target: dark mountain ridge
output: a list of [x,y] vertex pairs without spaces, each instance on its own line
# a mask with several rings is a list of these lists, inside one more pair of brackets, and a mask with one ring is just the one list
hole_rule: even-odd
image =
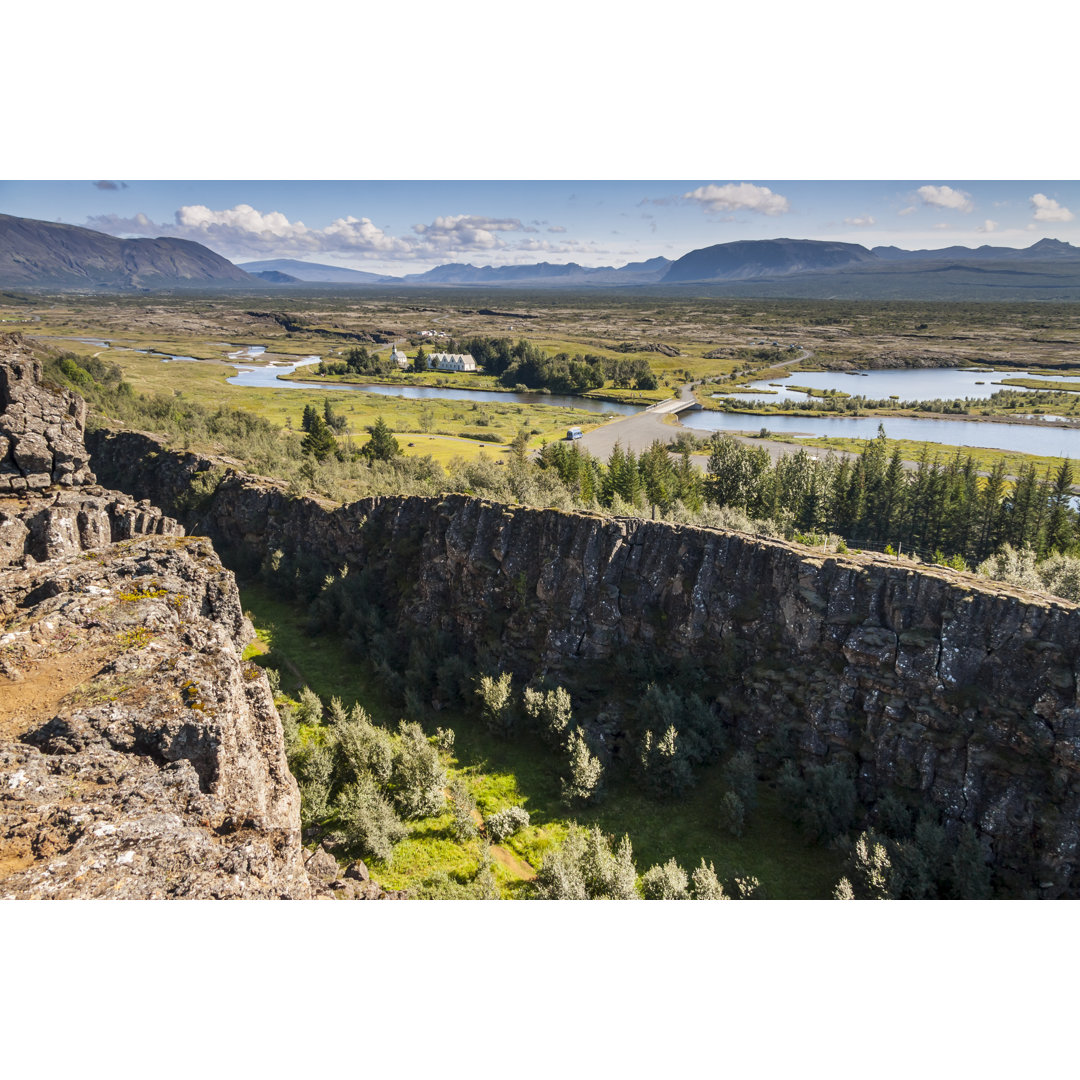
[[691,251],[673,263],[661,280],[665,283],[743,279],[782,276],[807,271],[848,267],[854,264],[873,261],[875,257],[868,249],[860,245],[836,242],[781,238],[769,240],[737,241]]
[[77,226],[26,219],[0,214],[0,285],[7,287],[54,287],[64,289],[142,289],[246,285],[256,280],[221,256],[194,241],[171,238],[122,239]]

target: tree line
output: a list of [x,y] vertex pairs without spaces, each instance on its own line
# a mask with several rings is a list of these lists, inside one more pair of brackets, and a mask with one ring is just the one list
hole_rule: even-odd
[[502,385],[513,388],[522,386],[528,389],[546,389],[552,392],[574,394],[602,388],[609,380],[615,387],[643,390],[657,389],[658,383],[645,358],[616,358],[587,353],[570,354],[566,352],[550,355],[538,346],[523,339],[514,342],[507,338],[479,336],[449,341],[447,351],[471,354],[478,365],[488,374],[497,376]]

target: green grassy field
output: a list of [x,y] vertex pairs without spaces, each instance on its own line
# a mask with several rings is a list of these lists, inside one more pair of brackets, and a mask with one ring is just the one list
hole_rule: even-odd
[[[314,390],[235,387],[225,381],[236,372],[231,366],[207,363],[165,362],[125,350],[105,350],[84,344],[64,342],[63,346],[80,355],[97,355],[103,360],[118,364],[138,393],[171,395],[178,392],[195,402],[213,409],[220,405],[248,410],[276,424],[299,430],[305,405],[313,404],[320,409],[325,400],[347,419],[350,434],[366,440],[366,429],[381,415],[403,444],[417,434],[455,436],[466,432],[497,435],[500,443],[509,444],[523,427],[529,432],[529,447],[563,438],[569,425],[588,430],[604,422],[604,415],[582,410],[501,401],[487,402],[404,398],[346,390]],[[467,459],[477,456],[485,443],[452,437],[455,452]],[[448,442],[438,455],[448,461],[453,454]]]
[[[490,736],[477,714],[441,713],[432,724],[455,729],[454,771],[466,781],[484,815],[513,804],[525,805],[532,818],[529,828],[505,841],[504,847],[536,869],[547,850],[563,838],[571,821],[597,826],[616,837],[629,833],[640,872],[673,856],[690,872],[702,857],[713,862],[722,880],[751,873],[760,879],[769,898],[827,898],[843,870],[840,854],[809,843],[779,812],[774,791],[761,784],[758,808],[740,839],[721,832],[719,804],[724,792],[719,782],[719,765],[703,771],[696,786],[679,802],[663,803],[647,799],[631,779],[615,784],[599,806],[570,815],[560,800],[558,766],[549,750],[528,733],[507,742]],[[402,716],[361,663],[350,658],[337,638],[305,635],[303,612],[277,599],[260,585],[245,585],[240,594],[264,645],[284,665],[281,684],[290,691],[306,683],[326,700],[334,694],[349,704],[358,699],[379,723],[392,728]],[[457,844],[449,835],[450,815],[440,817],[411,823],[409,836],[397,847],[391,865],[371,862],[372,873],[387,887],[417,889],[442,872],[468,881],[477,868],[479,843]],[[495,873],[505,896],[521,895],[527,877],[496,861]]]

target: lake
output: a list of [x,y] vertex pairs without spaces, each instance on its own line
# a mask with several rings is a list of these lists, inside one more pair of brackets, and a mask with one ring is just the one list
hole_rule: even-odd
[[969,398],[983,400],[1004,389],[1022,390],[1024,388],[998,385],[1004,378],[1027,378],[1038,380],[1069,379],[1068,375],[1042,376],[1020,371],[973,371],[969,369],[904,369],[860,372],[793,372],[790,378],[745,384],[752,389],[777,392],[755,399],[745,393],[736,395],[717,393],[713,397],[736,398],[744,402],[759,400],[775,403],[786,400],[806,400],[809,395],[788,388],[793,384],[819,390],[836,390],[870,399],[885,400],[895,396],[901,401],[946,400]]
[[869,439],[876,436],[879,424],[883,425],[889,438],[943,443],[949,446],[991,448],[1048,456],[1080,457],[1080,427],[1056,427],[1000,423],[991,421],[968,421],[890,417],[862,417],[856,418],[816,417],[812,414],[793,416],[764,415],[759,417],[710,411],[681,413],[679,420],[683,426],[696,432],[727,431],[744,434],[756,434],[763,426],[773,433]]

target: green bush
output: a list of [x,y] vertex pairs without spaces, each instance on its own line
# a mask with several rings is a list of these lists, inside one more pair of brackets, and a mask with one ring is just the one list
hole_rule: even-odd
[[394,846],[408,832],[370,774],[362,774],[355,783],[345,785],[334,800],[333,808],[336,820],[335,836],[348,847],[368,857],[374,857],[388,863],[392,860]]
[[722,885],[717,877],[713,863],[706,864],[702,857],[701,865],[692,872],[692,899],[697,900],[726,900],[730,898],[725,895]]
[[734,791],[727,791],[720,802],[720,827],[725,831],[736,837],[741,837],[745,826],[745,810],[742,800]]
[[688,888],[689,882],[685,872],[673,858],[661,865],[656,865],[650,868],[642,875],[641,882],[642,892],[646,900],[684,900],[690,898]]
[[482,702],[483,717],[488,729],[494,736],[505,737],[509,735],[514,725],[514,714],[511,689],[512,676],[507,672],[495,678],[485,675],[480,678],[476,691]]
[[499,843],[503,840],[529,826],[530,822],[530,815],[523,807],[512,806],[492,814],[485,818],[484,823],[487,834],[494,842]]
[[541,691],[526,687],[523,693],[523,704],[524,712],[540,735],[552,745],[558,746],[562,745],[567,736],[572,719],[572,711],[570,695],[564,688],[558,687],[552,690]]
[[443,810],[447,777],[436,748],[429,743],[418,724],[401,721],[399,725],[399,735],[394,749],[390,787],[395,804],[404,818],[411,819],[437,815]]
[[582,728],[574,728],[567,745],[567,752],[569,760],[569,777],[561,779],[561,790],[564,801],[571,805],[580,805],[596,802],[602,794],[603,768],[598,758],[592,754]]

